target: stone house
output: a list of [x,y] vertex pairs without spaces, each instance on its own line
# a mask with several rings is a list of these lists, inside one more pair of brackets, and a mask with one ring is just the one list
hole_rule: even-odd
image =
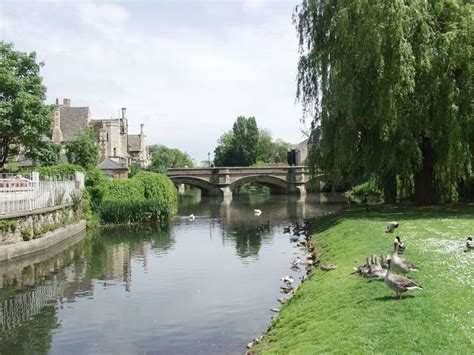
[[149,155],[145,143],[145,137],[142,123],[139,134],[128,134],[128,120],[126,116],[126,108],[121,108],[121,115],[119,118],[99,119],[91,119],[91,113],[89,107],[71,107],[71,99],[63,99],[62,105],[56,98],[56,106],[52,114],[53,118],[52,123],[52,142],[59,143],[76,139],[79,134],[89,127],[96,133],[99,145],[99,164],[104,162],[109,159],[113,160],[121,166],[127,168],[133,162],[138,162],[141,166],[146,167],[149,163]]

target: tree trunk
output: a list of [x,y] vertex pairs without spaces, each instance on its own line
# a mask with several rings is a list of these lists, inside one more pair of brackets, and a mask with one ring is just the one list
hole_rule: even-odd
[[421,169],[414,174],[415,190],[415,196],[414,196],[416,204],[432,204],[435,200],[434,171],[434,163],[435,159],[433,150],[431,146],[431,140],[427,137],[422,137],[420,147],[422,155],[422,164]]
[[390,172],[386,172],[383,176],[382,187],[384,195],[384,202],[387,203],[396,203],[397,197],[397,181],[395,172],[391,171]]

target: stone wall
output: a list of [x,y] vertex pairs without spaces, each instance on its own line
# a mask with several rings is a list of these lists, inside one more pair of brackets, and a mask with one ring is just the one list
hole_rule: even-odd
[[6,215],[0,215],[0,246],[14,244],[40,238],[48,232],[52,231],[65,226],[79,222],[80,217],[73,209],[71,204],[40,209],[30,212],[24,212]]

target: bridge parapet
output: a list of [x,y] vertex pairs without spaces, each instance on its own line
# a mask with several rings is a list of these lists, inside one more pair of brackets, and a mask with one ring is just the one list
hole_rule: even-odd
[[203,168],[183,168],[171,169],[167,172],[167,176],[177,184],[187,184],[198,187],[212,196],[221,195],[228,196],[232,194],[232,190],[240,186],[244,183],[252,182],[259,183],[269,186],[275,191],[283,191],[291,194],[296,193],[305,194],[305,185],[309,179],[309,169],[305,166],[266,166],[264,167],[225,167]]

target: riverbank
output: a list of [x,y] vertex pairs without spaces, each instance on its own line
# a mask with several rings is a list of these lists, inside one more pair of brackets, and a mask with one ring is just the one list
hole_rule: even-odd
[[[350,353],[385,352],[467,353],[474,345],[474,314],[472,310],[472,298],[474,287],[474,251],[464,252],[463,248],[468,235],[474,237],[474,206],[442,207],[408,208],[386,207],[377,209],[368,213],[361,209],[351,209],[316,220],[312,226],[312,238],[322,256],[320,261],[337,264],[337,269],[329,272],[313,269],[309,280],[302,284],[293,298],[283,306],[278,316],[260,343],[251,349],[252,353],[308,353],[327,352]],[[370,281],[356,274],[351,275],[354,266],[362,263],[369,254],[390,254],[394,235],[399,235],[407,246],[404,257],[418,265],[420,272],[410,275],[424,287],[424,291],[407,293],[402,300],[395,300],[394,292],[381,281]],[[400,226],[394,234],[384,232],[386,223],[393,220],[400,221]]]

